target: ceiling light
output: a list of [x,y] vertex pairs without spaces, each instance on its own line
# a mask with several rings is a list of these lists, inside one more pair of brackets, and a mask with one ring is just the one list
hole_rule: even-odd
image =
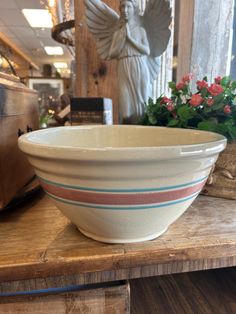
[[67,63],[65,62],[54,62],[54,67],[58,69],[67,69],[68,67]]
[[51,13],[47,10],[43,9],[23,9],[22,12],[27,20],[31,27],[38,28],[52,28],[53,26]]
[[63,51],[62,47],[58,46],[47,46],[43,48],[45,49],[45,50],[48,55],[63,55],[64,52]]

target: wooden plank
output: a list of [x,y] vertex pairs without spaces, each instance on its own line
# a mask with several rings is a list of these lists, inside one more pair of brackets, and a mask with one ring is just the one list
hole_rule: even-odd
[[116,280],[182,272],[232,266],[236,266],[236,210],[235,201],[200,196],[181,218],[176,221],[164,235],[152,241],[133,244],[119,244],[115,245],[100,243],[87,238],[78,231],[44,195],[40,195],[39,197],[12,212],[1,212],[0,217],[0,236],[1,240],[0,253],[0,288],[2,292],[7,290],[10,286],[9,281],[25,280],[16,288],[24,291],[24,287],[32,289],[48,286],[48,287],[57,286],[66,275],[67,284],[79,284],[112,281]]
[[229,0],[207,1],[201,0],[203,1],[195,1],[194,25],[192,46],[191,67],[191,71],[199,78],[203,78],[204,76],[208,76],[210,82],[214,81],[214,77],[219,76],[229,75],[232,49],[232,36],[234,5],[234,0]]
[[98,289],[90,290],[47,295],[32,295],[8,297],[0,298],[0,314],[10,313],[27,314],[35,313],[36,314],[61,314],[72,313],[88,314],[92,313],[101,314],[130,314],[130,294],[129,283],[114,287],[107,287]]
[[178,46],[178,58],[177,79],[180,80],[185,73],[192,72],[195,76],[196,79],[201,79],[206,75],[211,83],[214,79],[217,75],[229,75],[230,71],[232,40],[233,17],[234,7],[234,0],[229,0],[207,1],[201,0],[197,1],[191,0],[180,0],[180,8]]
[[130,282],[131,290],[131,314],[165,314],[163,313],[173,314],[179,313],[184,314],[231,314],[236,313],[236,268],[225,269],[184,274],[180,274],[172,276],[164,276],[142,279],[134,280]]
[[179,24],[174,26],[178,29],[178,41],[177,43],[178,47],[177,58],[178,62],[177,69],[177,81],[180,81],[183,76],[191,71],[191,63],[192,43],[193,33],[194,11],[194,0],[177,0],[178,2],[179,11],[178,22]]

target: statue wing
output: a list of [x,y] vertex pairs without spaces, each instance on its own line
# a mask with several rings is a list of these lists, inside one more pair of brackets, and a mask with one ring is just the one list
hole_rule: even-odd
[[95,38],[97,45],[97,51],[101,58],[105,60],[108,59],[108,55],[112,41],[113,35],[117,28],[120,17],[116,12],[100,0],[84,0],[84,2],[86,9],[85,13],[86,15],[88,28]]
[[[159,57],[155,58],[154,58],[150,56],[147,59],[147,64],[149,71],[151,82],[153,82],[156,78],[157,80],[158,74],[159,76],[160,63],[160,59]],[[149,96],[152,97],[152,95]]]
[[145,12],[143,16],[143,27],[145,28],[147,35],[150,47],[150,56],[154,58],[159,57],[166,50],[171,34],[169,27],[172,21],[171,11],[170,4],[168,0],[148,0]]

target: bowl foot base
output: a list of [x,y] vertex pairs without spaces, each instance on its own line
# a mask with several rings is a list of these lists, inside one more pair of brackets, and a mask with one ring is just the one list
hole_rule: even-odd
[[125,239],[119,238],[111,238],[101,237],[86,231],[78,227],[77,227],[80,232],[89,238],[90,238],[97,241],[105,243],[114,243],[112,244],[133,243],[142,242],[152,240],[160,236],[167,231],[168,227],[165,229],[157,233],[152,234],[147,236],[136,238],[129,238]]

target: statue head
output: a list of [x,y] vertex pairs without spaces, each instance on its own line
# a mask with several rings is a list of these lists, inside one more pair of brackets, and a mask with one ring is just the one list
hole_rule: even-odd
[[138,14],[138,9],[139,9],[138,5],[137,0],[120,0],[120,7],[121,17],[126,21],[130,20],[133,16],[137,16]]

